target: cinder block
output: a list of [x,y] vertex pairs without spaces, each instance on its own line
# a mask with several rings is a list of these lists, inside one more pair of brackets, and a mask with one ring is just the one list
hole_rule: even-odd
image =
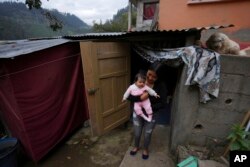
[[214,99],[209,102],[205,104],[200,104],[199,107],[203,107],[215,109],[222,110],[238,110],[239,102],[239,98],[240,100],[241,95],[236,93],[226,93],[220,92],[219,97],[215,99]]
[[[221,139],[226,138],[229,134],[232,125],[221,124],[217,123],[217,124],[215,123],[201,122],[202,127],[204,127],[200,130],[201,131],[196,133],[196,134],[201,136],[205,135],[203,136],[209,136],[213,138],[217,138]],[[195,131],[196,130],[193,130],[193,134]]]
[[242,86],[242,84],[244,77],[241,75],[237,75],[221,73],[220,84],[220,92],[233,93],[239,93],[243,90],[241,84]]
[[250,110],[250,96],[246,96],[242,95],[243,96],[240,96],[239,100],[238,111],[244,113],[245,113]]
[[[242,87],[242,92],[241,90],[242,94],[250,96],[250,77],[245,76],[243,80]],[[249,66],[249,70],[250,72],[250,68]]]
[[231,125],[235,123],[240,123],[245,114],[241,112],[238,112],[234,110],[222,110],[214,109],[200,108],[198,112],[197,119],[208,124],[210,123],[211,124],[218,123],[222,124]]
[[246,76],[250,76],[250,72],[249,68],[250,62],[250,57],[246,56],[239,56],[225,55],[221,55],[221,73],[236,74],[241,74]]

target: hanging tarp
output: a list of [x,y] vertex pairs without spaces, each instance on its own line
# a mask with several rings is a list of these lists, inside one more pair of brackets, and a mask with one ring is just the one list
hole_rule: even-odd
[[70,43],[46,49],[26,55],[16,57],[13,59],[0,59],[0,104],[1,116],[5,121],[13,136],[17,138],[26,151],[27,155],[35,161],[39,160],[43,157],[56,145],[83,123],[88,117],[87,106],[85,102],[84,87],[82,68],[79,45],[76,43]]
[[134,46],[134,50],[143,58],[151,62],[151,63],[156,62],[166,62],[170,60],[176,60],[176,65],[180,64],[178,61],[181,59],[188,67],[187,75],[187,79],[185,85],[198,85],[200,89],[200,102],[205,103],[211,99],[211,96],[217,98],[219,93],[220,68],[220,55],[213,51],[203,48],[196,46],[183,47],[179,48],[171,49],[154,49],[150,47],[144,46],[140,46],[136,45],[138,46]]

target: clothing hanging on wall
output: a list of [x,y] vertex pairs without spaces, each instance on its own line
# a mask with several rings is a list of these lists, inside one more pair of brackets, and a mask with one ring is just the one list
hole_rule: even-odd
[[217,98],[219,93],[220,68],[220,56],[218,53],[211,50],[195,46],[184,47],[171,49],[154,49],[150,47],[146,46],[141,46],[136,45],[133,48],[141,57],[152,63],[155,62],[167,62],[171,61],[172,66],[178,66],[182,63],[178,60],[182,60],[188,67],[187,73],[187,77],[185,85],[198,85],[200,89],[200,102],[205,103],[210,100],[211,100],[211,96]]

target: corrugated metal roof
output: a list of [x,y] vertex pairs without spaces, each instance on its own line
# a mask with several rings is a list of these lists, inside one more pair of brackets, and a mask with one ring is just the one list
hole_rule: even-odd
[[191,28],[187,29],[182,29],[186,31],[197,30],[203,30],[218,29],[225,28],[234,27],[234,25],[232,24],[228,24],[230,25],[219,25],[215,26],[217,25],[214,26],[200,27]]
[[155,30],[151,31],[147,30],[136,31],[124,32],[115,32],[97,33],[89,33],[76,35],[68,36],[64,36],[64,38],[69,39],[81,40],[82,39],[95,39],[112,38],[116,38],[131,37],[139,35],[145,35],[156,34],[164,33],[162,34],[171,33],[188,32],[201,31],[203,30],[218,29],[231,27],[235,26],[231,24],[229,25],[212,26],[204,27],[199,27],[191,28],[167,30]]
[[71,35],[77,37],[82,36],[89,37],[93,37],[98,36],[96,37],[109,36],[119,36],[127,34],[127,32],[103,32],[99,33],[90,33],[75,35]]
[[150,30],[135,31],[138,32],[185,32],[198,31],[205,30],[218,29],[225,28],[234,27],[234,25],[232,24],[228,24],[230,25],[219,25],[215,26],[217,25],[214,26],[200,27],[189,28],[177,29],[161,30],[149,31]]
[[101,32],[99,33],[90,33],[80,34],[76,35],[64,36],[64,38],[69,39],[93,39],[108,38],[112,38],[121,37],[127,34],[129,32]]
[[223,26],[218,26],[200,27],[183,29],[167,30],[146,31],[142,31],[120,32],[116,32],[94,33],[89,33],[77,35],[67,36],[62,37],[64,38],[44,38],[24,40],[8,41],[0,41],[0,58],[10,58],[18,56],[49,48],[55,46],[63,44],[70,41],[69,39],[75,40],[94,39],[127,39],[147,36],[148,35],[154,35],[152,36],[159,35],[157,36],[168,35],[169,33],[190,32],[195,32],[203,30],[216,29],[232,27],[235,25],[225,25]]
[[0,58],[12,58],[17,56],[26,54],[41,50],[55,46],[63,44],[70,41],[67,39],[62,39],[56,38],[58,39],[35,39],[25,40],[7,41],[0,41]]

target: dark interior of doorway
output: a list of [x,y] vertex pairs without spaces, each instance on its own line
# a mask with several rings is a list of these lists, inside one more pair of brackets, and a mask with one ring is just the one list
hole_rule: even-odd
[[[182,66],[178,67],[172,67],[168,65],[164,64],[159,72],[158,76],[159,80],[163,81],[165,84],[168,91],[167,92],[168,99],[164,108],[159,116],[159,118],[156,118],[157,125],[158,124],[164,125],[168,125],[170,124],[171,116],[171,110],[174,92],[182,70]],[[131,84],[134,80],[134,77],[140,70],[147,71],[148,67],[152,64],[150,62],[144,59],[139,55],[132,49],[131,52]]]

